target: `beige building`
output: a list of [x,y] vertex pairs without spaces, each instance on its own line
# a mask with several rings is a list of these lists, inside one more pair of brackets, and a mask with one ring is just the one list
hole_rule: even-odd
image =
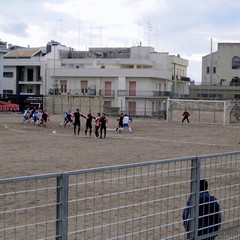
[[218,47],[217,51],[207,55],[202,58],[202,85],[189,87],[190,95],[189,93],[190,98],[216,99],[222,100],[227,99],[240,99],[240,43],[218,43]]
[[218,43],[218,49],[217,51],[207,55],[202,58],[202,84],[205,85],[236,86],[240,86],[240,43]]

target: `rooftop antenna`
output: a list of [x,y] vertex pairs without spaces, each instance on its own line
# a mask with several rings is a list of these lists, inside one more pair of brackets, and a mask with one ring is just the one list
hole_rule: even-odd
[[79,17],[78,24],[79,22],[78,27],[78,48],[80,51],[80,40],[81,34],[80,36],[81,27],[80,14],[78,14]]
[[141,37],[142,33],[142,28],[143,30],[142,25],[140,21],[136,22],[138,23],[138,27],[137,31],[138,37],[137,35],[138,46],[140,44],[142,36]]
[[150,47],[151,44],[151,33],[152,29],[151,22],[147,22],[147,42]]
[[60,34],[61,38],[61,45],[62,43],[62,19],[57,20],[60,22],[60,33],[61,35]]
[[210,67],[210,85],[211,87],[212,83],[213,78],[212,80],[213,76],[213,60],[212,45],[212,37],[211,40],[211,45],[210,49],[211,55],[210,54],[211,58],[210,62],[211,60]]
[[92,27],[91,25],[90,32],[90,46],[92,46]]
[[100,45],[102,48],[102,29],[104,28],[100,27],[96,27],[99,29],[100,29]]
[[160,35],[158,31],[158,28],[156,31],[156,36],[155,34],[156,38],[156,44],[155,42],[156,47],[156,49],[157,51],[159,47],[158,44],[158,39]]

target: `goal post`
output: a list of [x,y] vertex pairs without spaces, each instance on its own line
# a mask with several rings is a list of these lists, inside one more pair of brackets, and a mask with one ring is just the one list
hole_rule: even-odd
[[167,103],[167,122],[181,122],[182,120],[182,113],[187,110],[190,114],[190,122],[195,123],[220,124],[225,125],[229,120],[230,119],[226,117],[229,116],[231,103],[229,101],[213,100],[200,100],[178,99],[172,99],[168,98]]

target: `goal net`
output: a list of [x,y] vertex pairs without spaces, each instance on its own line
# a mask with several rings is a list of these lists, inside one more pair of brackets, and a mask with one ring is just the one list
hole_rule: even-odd
[[168,99],[167,104],[167,121],[172,122],[181,122],[183,117],[182,115],[184,111],[188,111],[190,114],[189,120],[193,123],[205,123],[220,124],[225,125],[229,120],[230,119],[226,117],[229,115],[228,111],[230,108],[231,103],[227,101],[213,100],[195,100],[175,99]]

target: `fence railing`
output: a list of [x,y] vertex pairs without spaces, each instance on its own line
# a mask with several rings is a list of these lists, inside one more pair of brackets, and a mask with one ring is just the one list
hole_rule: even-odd
[[[0,239],[62,239],[66,240],[83,239],[186,239],[186,233],[183,227],[182,213],[189,195],[195,196],[199,195],[198,183],[201,177],[208,181],[210,193],[216,197],[221,207],[222,217],[221,227],[218,233],[218,239],[240,239],[240,152],[230,152],[210,155],[188,157],[122,165],[104,167],[33,176],[0,179]],[[192,222],[190,232],[193,236],[197,234],[197,227],[198,215],[190,216]],[[196,214],[199,202],[195,201],[191,207]],[[201,236],[194,239],[203,239]]]

